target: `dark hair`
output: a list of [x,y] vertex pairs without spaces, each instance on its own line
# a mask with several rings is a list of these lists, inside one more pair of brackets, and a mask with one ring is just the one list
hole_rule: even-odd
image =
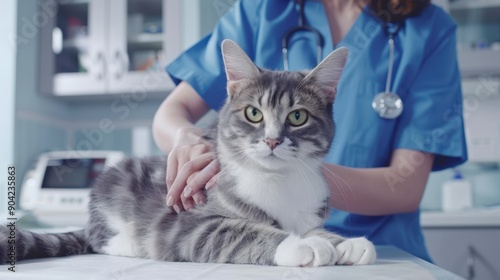
[[382,20],[386,22],[398,22],[410,17],[418,15],[430,2],[430,0],[371,0],[370,7],[373,13],[379,17]]

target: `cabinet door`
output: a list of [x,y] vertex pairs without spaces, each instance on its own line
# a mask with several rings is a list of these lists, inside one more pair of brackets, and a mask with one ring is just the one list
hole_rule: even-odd
[[500,75],[500,1],[486,1],[455,0],[449,3],[450,13],[458,24],[457,35],[459,63],[462,76]]
[[47,24],[41,28],[41,88],[43,92],[61,96],[95,94],[102,94],[107,90],[105,54],[106,32],[104,26],[104,21],[107,17],[108,2],[100,0],[65,0],[63,1],[42,1],[40,10],[50,16]]
[[500,279],[500,242],[498,242],[500,235],[500,228],[423,228],[427,248],[436,265],[468,279],[481,280],[496,280]]
[[110,0],[110,30],[108,54],[107,54],[109,65],[108,73],[109,77],[109,93],[128,93],[135,94],[141,97],[148,93],[155,92],[165,93],[173,89],[173,85],[165,70],[166,65],[171,61],[172,57],[180,52],[179,24],[180,4],[178,0]]

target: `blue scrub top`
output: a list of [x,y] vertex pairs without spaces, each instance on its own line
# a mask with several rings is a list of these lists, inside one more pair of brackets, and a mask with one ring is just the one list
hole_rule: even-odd
[[[428,5],[419,16],[407,18],[395,36],[395,54],[392,90],[404,100],[404,111],[398,119],[390,120],[380,118],[371,107],[373,97],[378,93],[384,91],[389,57],[388,37],[377,20],[366,10],[361,13],[349,32],[336,47],[345,46],[349,48],[350,54],[339,84],[334,107],[334,117],[337,127],[332,147],[324,161],[345,166],[368,168],[389,166],[393,150],[401,148],[422,151],[435,154],[433,170],[438,170],[462,164],[467,158],[461,109],[462,103],[459,72],[457,65],[455,34],[456,26],[448,14],[436,6]],[[243,0],[237,2],[219,21],[213,32],[185,52],[166,68],[175,83],[186,80],[214,110],[221,108],[226,97],[226,80],[220,48],[223,39],[232,39],[242,47],[258,67],[282,70],[281,42],[283,35],[291,28],[297,26],[298,18],[297,6],[293,0]],[[376,244],[387,244],[394,245],[421,258],[431,261],[424,243],[419,221],[419,212],[381,216],[364,216],[333,209],[324,227],[347,237],[365,236]],[[291,70],[312,69],[316,63],[316,47],[313,35],[300,33],[290,38],[289,57]],[[306,1],[305,8],[306,22],[319,30],[325,39],[322,57],[334,50],[333,42],[323,5],[318,1]],[[406,174],[396,174],[401,180]]]

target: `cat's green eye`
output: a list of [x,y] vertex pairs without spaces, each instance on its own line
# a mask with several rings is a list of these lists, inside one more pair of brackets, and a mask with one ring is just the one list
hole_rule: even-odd
[[303,125],[307,122],[308,118],[308,114],[306,110],[300,109],[298,110],[293,111],[288,115],[288,119],[291,125],[294,126],[299,126]]
[[256,108],[252,106],[248,106],[245,110],[245,116],[247,119],[249,121],[253,123],[257,123],[262,121],[263,119],[263,115],[261,111]]

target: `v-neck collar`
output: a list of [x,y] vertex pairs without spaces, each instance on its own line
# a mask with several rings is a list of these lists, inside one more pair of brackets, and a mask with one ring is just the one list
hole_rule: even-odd
[[338,44],[334,45],[333,38],[331,38],[334,49],[336,49],[343,46],[348,47],[360,47],[362,46],[355,46],[361,43],[356,41],[358,35],[360,39],[363,39],[367,41],[373,37],[374,35],[379,33],[382,29],[379,22],[369,14],[371,12],[368,5],[363,8],[363,9],[356,19],[351,27],[344,37],[340,41]]

